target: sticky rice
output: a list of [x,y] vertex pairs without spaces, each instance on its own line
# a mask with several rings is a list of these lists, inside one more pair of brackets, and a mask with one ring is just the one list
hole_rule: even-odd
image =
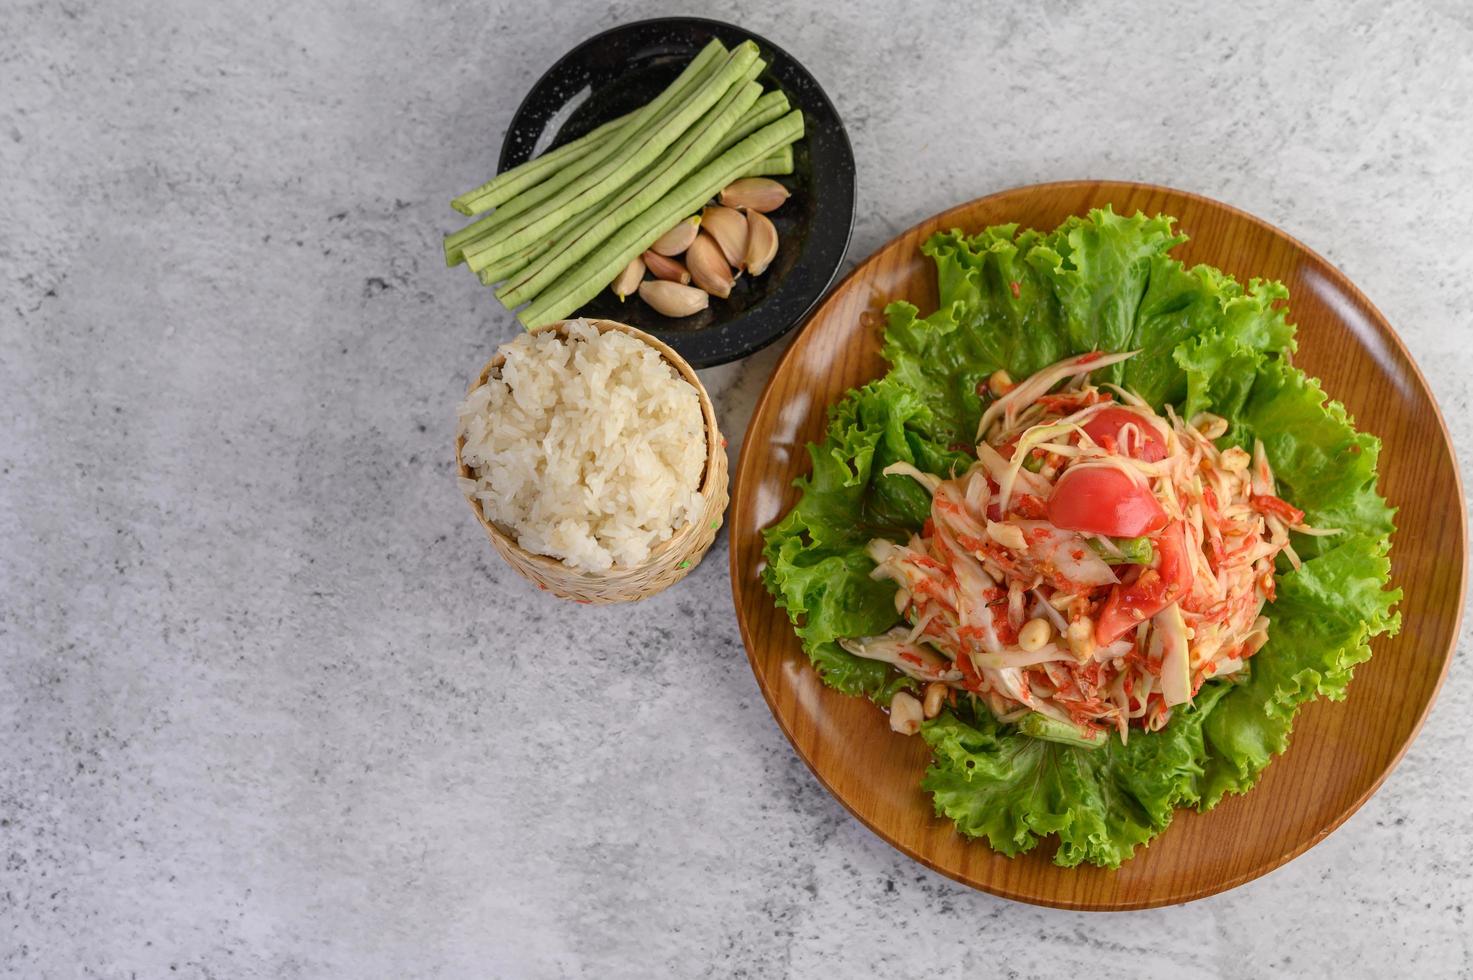
[[572,567],[592,571],[642,564],[656,547],[700,513],[704,502],[698,489],[706,457],[706,436],[698,393],[653,347],[618,331],[600,332],[584,320],[568,324],[566,340],[554,332],[524,334],[500,348],[506,359],[497,376],[473,390],[459,406],[459,433],[464,439],[462,459],[475,478],[460,480],[463,492],[528,551],[557,558]]

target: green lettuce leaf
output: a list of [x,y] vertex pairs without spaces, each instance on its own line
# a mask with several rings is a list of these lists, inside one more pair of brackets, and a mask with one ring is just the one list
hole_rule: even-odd
[[1031,849],[1048,835],[1058,834],[1057,863],[1070,866],[1086,862],[1116,867],[1169,824],[1176,806],[1195,804],[1201,799],[1203,723],[1230,687],[1223,682],[1205,686],[1190,709],[1177,712],[1164,730],[1153,734],[1134,733],[1126,743],[1114,738],[1098,749],[1084,749],[1027,737],[998,724],[984,706],[963,708],[960,714],[947,713],[923,725],[922,733],[936,757],[921,783],[933,795],[936,812],[954,820],[962,834],[986,838],[990,846],[1009,857]]
[[809,448],[813,474],[797,483],[804,492],[799,504],[767,532],[765,584],[792,619],[808,654],[827,683],[845,692],[883,699],[911,683],[883,663],[859,658],[841,649],[834,640],[883,632],[897,621],[893,582],[872,580],[868,574],[874,567],[864,548],[871,539],[882,536],[901,537],[922,523],[929,512],[929,498],[911,479],[885,476],[880,472],[892,462],[905,461],[927,471],[944,473],[969,464],[967,456],[933,443],[911,427],[927,420],[928,409],[914,394],[887,378],[856,390],[831,409],[827,440]]
[[1390,573],[1386,539],[1357,535],[1344,539],[1318,557],[1278,579],[1279,596],[1266,613],[1270,618],[1270,643],[1253,658],[1248,681],[1231,692],[1207,720],[1206,733],[1210,749],[1206,762],[1204,810],[1230,792],[1246,792],[1270,760],[1287,748],[1292,721],[1299,706],[1321,694],[1336,701],[1344,698],[1354,665],[1370,658],[1370,637],[1399,629],[1400,618],[1390,610],[1402,593],[1383,590]]
[[1375,488],[1379,441],[1355,430],[1346,412],[1288,360],[1296,345],[1281,283],[1252,280],[1245,286],[1211,266],[1186,267],[1169,254],[1181,241],[1168,217],[1118,216],[1107,209],[1072,218],[1049,234],[1001,224],[970,236],[957,231],[935,235],[922,248],[937,264],[939,305],[928,317],[907,302],[890,304],[883,352],[891,371],[833,406],[825,442],[809,447],[813,474],[796,482],[804,495],[792,511],[766,532],[764,579],[827,684],[882,700],[911,683],[886,665],[854,657],[838,647],[837,638],[877,634],[898,623],[892,583],[872,581],[865,544],[877,535],[900,539],[918,528],[928,514],[929,499],[912,480],[882,476],[884,467],[900,459],[942,476],[971,462],[953,447],[970,444],[983,408],[980,392],[997,369],[1022,377],[1074,353],[1139,349],[1137,356],[1102,373],[1160,407],[1171,403],[1187,416],[1209,410],[1230,420],[1228,441],[1248,447],[1262,440],[1284,498],[1305,510],[1312,525],[1342,529],[1334,538],[1295,537],[1302,567],[1281,574],[1267,643],[1236,682],[1209,682],[1164,730],[1088,749],[1036,739],[996,722],[984,708],[965,707],[922,726],[935,757],[922,783],[960,830],[1011,856],[1057,834],[1057,863],[1115,866],[1168,825],[1176,806],[1212,807],[1228,792],[1244,792],[1287,743],[1296,708],[1316,696],[1343,698],[1354,665],[1370,657],[1370,638],[1399,628],[1387,557],[1393,512]]
[[[1248,447],[1255,438],[1262,441],[1274,472],[1280,495],[1305,511],[1310,524],[1383,538],[1391,534],[1393,511],[1375,489],[1380,443],[1375,437],[1356,431],[1342,405],[1327,400],[1317,381],[1280,360],[1264,364],[1241,411],[1230,419],[1235,424],[1228,435]],[[1335,538],[1297,540],[1296,545],[1305,555],[1314,553],[1318,541],[1334,543]]]

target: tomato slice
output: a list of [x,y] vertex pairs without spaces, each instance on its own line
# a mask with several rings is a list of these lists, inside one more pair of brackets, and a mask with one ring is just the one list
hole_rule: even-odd
[[1154,533],[1167,525],[1166,515],[1150,490],[1138,484],[1127,474],[1113,467],[1091,466],[1066,470],[1055,486],[1048,503],[1049,520],[1061,529],[1129,538]]
[[1133,425],[1138,435],[1132,437],[1131,443],[1132,455],[1136,458],[1152,462],[1164,459],[1166,455],[1166,446],[1157,427],[1148,422],[1143,414],[1123,407],[1109,407],[1101,410],[1090,417],[1082,428],[1099,446],[1122,445],[1120,434],[1125,425]]
[[1186,552],[1184,525],[1177,520],[1153,540],[1158,559],[1157,567],[1145,569],[1133,583],[1115,586],[1107,599],[1096,624],[1095,639],[1097,644],[1105,646],[1134,629],[1140,622],[1153,616],[1188,593],[1192,583],[1191,568]]

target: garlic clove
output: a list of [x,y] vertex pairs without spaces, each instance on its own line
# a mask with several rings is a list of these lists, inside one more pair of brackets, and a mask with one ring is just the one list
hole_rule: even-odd
[[776,255],[778,248],[778,237],[774,224],[763,214],[755,210],[747,214],[748,233],[745,256],[745,265],[748,273],[754,276],[764,273]]
[[670,281],[657,279],[643,281],[638,288],[639,296],[650,306],[658,312],[664,315],[677,318],[689,316],[707,308],[709,301],[709,295],[700,289]]
[[783,184],[769,178],[755,177],[740,179],[729,185],[720,193],[720,203],[731,208],[741,208],[757,212],[770,212],[782,205],[791,194]]
[[677,260],[652,251],[646,251],[641,258],[650,273],[659,279],[674,282],[684,285],[691,281],[691,277],[685,266]]
[[635,256],[611,285],[611,289],[622,302],[636,291],[644,276],[646,268],[642,258]]
[[727,299],[734,283],[734,278],[731,267],[721,248],[714,239],[703,231],[694,240],[685,255],[688,268],[695,285],[709,294]]
[[663,256],[671,257],[679,255],[686,251],[698,233],[701,219],[699,215],[694,215],[681,221],[652,244],[649,250]]
[[720,205],[706,207],[701,218],[703,231],[709,233],[719,246],[729,265],[739,270],[744,266],[748,235],[747,220],[741,212]]

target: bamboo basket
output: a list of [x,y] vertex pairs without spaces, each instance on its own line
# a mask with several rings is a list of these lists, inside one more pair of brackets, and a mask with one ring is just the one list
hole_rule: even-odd
[[[553,558],[528,552],[518,544],[514,533],[486,518],[478,501],[466,499],[493,546],[514,569],[542,589],[560,597],[584,603],[602,604],[635,601],[654,595],[685,577],[700,561],[713,542],[728,502],[728,468],[725,446],[708,393],[689,364],[665,343],[631,326],[608,320],[591,320],[592,326],[601,331],[618,330],[656,349],[697,392],[705,425],[707,456],[700,487],[706,505],[698,518],[677,529],[670,539],[656,546],[645,563],[637,566],[616,566],[602,573],[574,569]],[[498,353],[486,366],[469,390],[474,390],[498,372],[505,358]],[[457,434],[455,454],[458,475],[468,478],[474,477],[462,459],[464,439]],[[566,320],[541,327],[532,332],[550,330],[565,335]]]

